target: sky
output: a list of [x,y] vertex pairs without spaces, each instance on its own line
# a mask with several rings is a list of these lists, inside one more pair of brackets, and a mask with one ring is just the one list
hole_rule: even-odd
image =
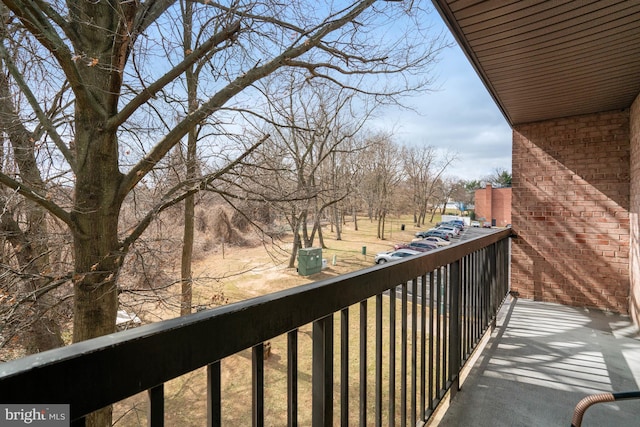
[[[511,171],[511,129],[480,79],[460,48],[454,43],[454,47],[446,49],[442,54],[440,62],[435,66],[437,90],[412,99],[408,102],[419,112],[397,110],[384,112],[384,122],[393,123],[394,134],[398,142],[405,144],[424,144],[436,147],[444,153],[448,150],[457,154],[457,161],[449,167],[446,175],[466,180],[478,180],[492,174],[498,169]],[[439,28],[447,28],[435,10],[431,15]],[[455,42],[453,36],[449,35],[449,40]]]

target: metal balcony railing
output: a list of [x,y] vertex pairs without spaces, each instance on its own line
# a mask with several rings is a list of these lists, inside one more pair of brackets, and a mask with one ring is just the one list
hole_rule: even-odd
[[[252,408],[252,425],[265,425],[264,343],[284,334],[287,338],[287,383],[286,392],[288,425],[296,426],[303,411],[309,411],[313,426],[352,425],[355,416],[361,426],[378,425],[415,425],[428,419],[446,391],[457,386],[461,367],[493,320],[508,291],[509,281],[509,230],[503,230],[456,245],[382,266],[377,266],[337,277],[178,318],[144,326],[34,355],[0,365],[0,403],[36,404],[61,403],[70,404],[72,426],[84,425],[84,416],[146,390],[149,400],[148,425],[164,426],[164,383],[202,367],[207,367],[207,393],[201,397],[207,404],[207,426],[221,426],[224,400],[221,376],[221,361],[243,350],[252,349],[252,399],[245,404]],[[299,373],[298,330],[310,324],[312,329],[311,409],[298,404]],[[373,336],[366,332],[371,323],[375,324]],[[359,326],[348,323],[354,316],[358,319]],[[355,384],[348,379],[354,376],[360,378]],[[355,326],[360,337],[353,337]],[[373,367],[365,361],[374,359]]]

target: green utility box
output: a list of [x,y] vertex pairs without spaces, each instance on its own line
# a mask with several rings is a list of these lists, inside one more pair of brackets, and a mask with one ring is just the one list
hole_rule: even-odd
[[299,275],[305,276],[318,273],[322,270],[322,248],[302,248],[298,250],[298,271]]

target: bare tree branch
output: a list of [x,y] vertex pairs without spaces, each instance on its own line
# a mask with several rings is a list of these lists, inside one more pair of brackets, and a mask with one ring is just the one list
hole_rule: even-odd
[[71,217],[70,213],[66,211],[47,197],[39,193],[25,184],[15,180],[3,173],[0,173],[0,182],[7,187],[12,189],[28,199],[33,201],[46,209],[61,220],[67,224],[70,228],[74,229],[75,227]]
[[[61,138],[52,122],[42,110],[35,96],[28,85],[24,80],[20,71],[16,67],[5,48],[4,44],[0,43],[0,56],[4,61],[12,76],[23,93],[26,97],[31,107],[40,121],[41,125],[47,132],[63,155],[65,159],[70,166],[72,170],[76,170],[75,160],[73,154]],[[4,86],[1,91],[5,92]],[[7,88],[6,93],[9,93]],[[2,85],[5,86],[3,81]]]
[[317,31],[302,43],[289,48],[262,66],[257,66],[238,77],[232,82],[219,91],[192,114],[188,116],[177,125],[139,162],[126,175],[122,181],[119,192],[122,199],[166,154],[189,130],[221,107],[232,98],[244,89],[265,76],[286,65],[292,59],[300,56],[314,48],[329,34],[354,19],[377,0],[366,0],[358,3],[347,13],[340,18],[326,23]]
[[187,55],[183,61],[175,66],[167,73],[153,83],[149,85],[126,105],[115,115],[107,121],[106,128],[116,128],[126,121],[142,105],[154,96],[168,84],[172,82],[186,70],[214,47],[223,42],[231,39],[240,29],[240,22],[235,22],[217,33],[204,43],[194,50],[191,54]]
[[122,242],[121,247],[125,250],[141,235],[155,217],[162,211],[180,202],[190,195],[205,189],[215,180],[227,173],[249,156],[271,136],[267,134],[246,150],[238,157],[233,161],[228,163],[225,167],[213,173],[192,182],[186,181],[180,183],[173,188],[169,190],[159,203],[151,210],[144,217],[134,228],[127,232],[127,235]]

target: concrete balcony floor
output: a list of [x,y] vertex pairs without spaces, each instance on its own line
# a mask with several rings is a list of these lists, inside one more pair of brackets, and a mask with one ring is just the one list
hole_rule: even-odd
[[[640,338],[629,318],[596,311],[510,298],[499,313],[497,326],[483,351],[441,421],[439,426],[570,426],[575,405],[584,397],[591,394],[640,390]],[[640,426],[640,400],[627,400],[608,403],[600,403],[590,407],[584,415],[582,426]]]

